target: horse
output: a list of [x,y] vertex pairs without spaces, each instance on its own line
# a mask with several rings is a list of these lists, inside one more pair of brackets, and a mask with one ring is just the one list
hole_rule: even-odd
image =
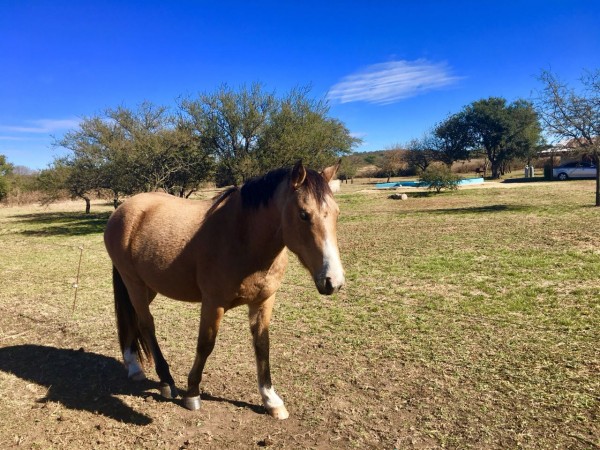
[[335,294],[344,284],[345,278],[339,252],[336,231],[339,209],[328,184],[339,168],[339,164],[328,167],[320,173],[306,167],[300,161],[291,168],[276,169],[244,183],[241,188],[232,186],[212,201],[188,200],[157,192],[137,194],[123,202],[109,218],[104,235],[105,246],[113,264],[113,289],[119,344],[130,380],[144,380],[146,376],[142,367],[144,360],[153,361],[160,381],[161,395],[167,398],[177,398],[179,394],[156,338],[154,320],[149,306],[158,293],[176,300],[201,303],[200,324],[195,358],[188,376],[187,390],[183,397],[183,405],[190,410],[200,409],[200,385],[205,364],[214,347],[221,320],[225,312],[240,305],[247,305],[256,362],[259,391],[267,414],[278,419],[286,419],[289,415],[283,401],[274,390],[271,379],[269,359],[269,325],[276,292],[281,285],[287,263],[287,249],[291,250],[310,273],[319,293],[325,295]]

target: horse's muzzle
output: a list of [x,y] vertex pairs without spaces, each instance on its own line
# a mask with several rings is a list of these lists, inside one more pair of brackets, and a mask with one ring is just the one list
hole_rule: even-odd
[[315,283],[320,294],[325,295],[331,295],[339,291],[343,287],[344,283],[344,279],[337,281],[333,281],[331,277],[325,277],[320,279],[315,280]]

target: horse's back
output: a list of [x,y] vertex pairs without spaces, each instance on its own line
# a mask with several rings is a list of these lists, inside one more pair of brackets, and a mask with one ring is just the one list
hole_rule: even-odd
[[200,300],[200,295],[195,282],[195,267],[193,253],[188,247],[201,226],[210,202],[188,200],[161,193],[144,193],[131,197],[118,207],[108,221],[104,238],[107,250],[114,264],[122,275],[144,283],[153,290],[173,298],[188,300]]

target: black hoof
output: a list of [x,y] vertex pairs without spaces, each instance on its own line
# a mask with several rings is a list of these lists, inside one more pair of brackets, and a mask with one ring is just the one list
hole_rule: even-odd
[[201,397],[199,396],[195,396],[193,397],[184,397],[183,402],[184,406],[189,410],[193,410],[192,411],[200,409],[201,403]]

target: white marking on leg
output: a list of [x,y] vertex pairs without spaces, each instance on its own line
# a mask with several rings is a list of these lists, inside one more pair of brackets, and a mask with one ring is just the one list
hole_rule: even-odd
[[267,388],[263,386],[259,386],[259,391],[261,395],[265,408],[269,409],[279,407],[284,404],[283,400],[279,397],[272,387]]
[[125,364],[128,370],[128,377],[135,380],[143,380],[146,378],[142,367],[139,361],[137,354],[133,352],[128,348],[123,352],[123,356]]

